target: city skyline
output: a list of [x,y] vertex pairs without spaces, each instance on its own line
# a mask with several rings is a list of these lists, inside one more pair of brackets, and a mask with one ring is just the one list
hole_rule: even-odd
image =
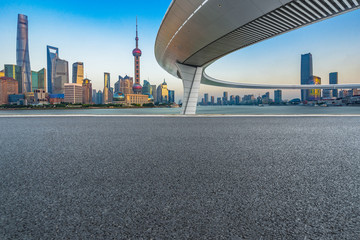
[[[101,7],[99,16],[95,16],[95,9],[91,6],[86,6],[87,12],[83,10],[78,12],[64,10],[68,2],[56,8],[53,4],[37,1],[30,3],[14,1],[5,5],[0,11],[0,19],[7,24],[1,25],[0,30],[8,33],[0,41],[1,45],[6,46],[0,59],[0,65],[9,64],[15,64],[16,20],[18,12],[29,16],[29,38],[30,60],[33,69],[39,69],[46,68],[46,45],[57,46],[61,52],[61,58],[72,64],[76,62],[84,62],[84,74],[93,82],[93,88],[98,90],[103,89],[103,73],[108,72],[117,79],[118,75],[133,75],[133,57],[130,52],[133,47],[133,33],[134,19],[138,14],[140,24],[138,28],[141,32],[143,49],[141,81],[149,79],[151,83],[158,85],[165,79],[177,93],[176,102],[182,97],[182,84],[180,80],[173,77],[161,69],[156,63],[153,52],[153,46],[159,25],[170,1],[158,1],[156,7],[152,7],[144,1],[123,4],[122,8],[130,11],[122,11],[123,15],[116,15],[113,9],[106,16],[104,11]],[[339,83],[354,83],[360,81],[360,49],[350,47],[360,39],[360,31],[356,31],[356,22],[360,22],[360,14],[358,10],[280,36],[246,48],[240,52],[236,52],[218,61],[207,70],[211,75],[231,81],[244,82],[264,83],[271,82],[275,83],[300,84],[300,55],[311,51],[314,57],[314,67],[317,76],[321,76],[323,84],[328,82],[328,73],[333,72],[339,72]],[[219,89],[207,86],[201,86],[201,94],[207,92],[211,95],[220,95],[224,91],[237,95],[253,94],[258,95],[264,93],[268,90],[244,90],[223,88]],[[283,91],[283,98],[293,98],[301,96],[299,91]],[[68,20],[60,21],[61,16],[68,16]],[[37,37],[41,31],[45,34],[42,38]],[[56,30],[50,28],[53,24],[57,26]],[[116,8],[118,3],[111,3]],[[98,36],[90,35],[97,32]],[[133,9],[135,5],[141,7]],[[48,21],[44,23],[45,16]],[[69,24],[70,19],[74,22]]]

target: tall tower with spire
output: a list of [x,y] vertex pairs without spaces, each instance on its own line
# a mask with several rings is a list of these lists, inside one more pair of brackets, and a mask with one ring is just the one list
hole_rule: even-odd
[[141,50],[138,47],[138,43],[139,39],[138,34],[138,29],[137,16],[136,18],[136,39],[135,37],[136,43],[136,47],[133,51],[134,60],[134,64],[135,70],[134,69],[135,79],[135,83],[133,86],[133,90],[135,94],[141,94],[142,90],[142,86],[140,84],[140,58],[142,54]]

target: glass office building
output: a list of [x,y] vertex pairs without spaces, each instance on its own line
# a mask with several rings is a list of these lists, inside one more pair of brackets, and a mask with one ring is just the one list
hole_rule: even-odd
[[81,62],[77,62],[72,65],[72,83],[82,84],[84,79],[84,64]]
[[36,71],[32,71],[32,93],[34,90],[41,89],[46,90],[46,69],[44,68],[37,72]]
[[47,81],[48,93],[52,94],[53,92],[53,84],[55,72],[55,64],[56,60],[58,57],[59,53],[58,48],[50,46],[47,46],[47,72],[48,70]]
[[[304,85],[309,84],[309,80],[313,74],[313,69],[312,54],[310,53],[306,54],[301,55],[301,85]],[[304,101],[308,100],[308,98],[309,90],[306,90],[302,89],[301,92],[301,100]]]
[[[338,84],[338,72],[333,72],[329,74],[329,84]],[[338,89],[333,89],[332,92],[333,93],[332,97],[334,97],[338,98]]]

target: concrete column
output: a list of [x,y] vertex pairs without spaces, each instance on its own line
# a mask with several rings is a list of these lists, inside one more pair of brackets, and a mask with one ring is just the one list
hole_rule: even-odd
[[182,113],[180,114],[187,115],[192,115],[196,114],[196,109],[198,101],[198,97],[200,86],[200,84],[203,72],[203,68],[201,67],[195,67],[181,64],[177,63],[177,66],[182,79],[184,88],[184,92],[182,108]]

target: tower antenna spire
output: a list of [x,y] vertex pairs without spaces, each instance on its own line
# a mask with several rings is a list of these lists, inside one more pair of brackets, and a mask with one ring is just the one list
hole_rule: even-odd
[[138,34],[138,24],[137,15],[136,18],[136,40],[135,38],[136,42],[136,48],[138,48],[138,39],[139,41]]

